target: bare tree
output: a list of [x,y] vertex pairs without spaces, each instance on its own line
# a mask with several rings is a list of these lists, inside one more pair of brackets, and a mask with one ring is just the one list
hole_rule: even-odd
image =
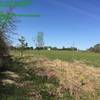
[[39,32],[37,33],[36,42],[36,47],[41,48],[45,47],[44,46],[44,33],[43,32]]
[[2,64],[7,62],[5,62],[5,57],[9,56],[9,48],[8,50],[9,45],[9,41],[10,33],[14,33],[15,27],[15,19],[13,15],[13,11],[12,10],[14,9],[10,8],[5,12],[3,11],[2,13],[4,14],[0,15],[0,67],[4,65]]

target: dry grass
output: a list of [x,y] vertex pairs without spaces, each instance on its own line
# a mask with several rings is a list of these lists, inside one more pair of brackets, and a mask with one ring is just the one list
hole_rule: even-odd
[[[30,100],[100,100],[100,68],[97,68],[91,67],[87,65],[82,62],[76,61],[72,62],[68,62],[62,61],[57,59],[52,61],[42,57],[43,58],[29,57],[28,56],[26,57],[20,58],[19,61],[21,62],[24,69],[20,70],[21,73],[17,74],[17,71],[16,73],[8,71],[4,72],[3,74],[7,75],[9,77],[5,80],[2,80],[3,83],[15,84],[19,90],[19,88],[23,88],[22,89],[24,88],[25,93],[22,93],[23,96],[28,96]],[[66,92],[71,95],[69,95],[67,96],[63,98],[63,97]],[[17,84],[17,79],[20,79],[20,82],[19,80]],[[57,97],[56,99],[50,97]],[[55,81],[57,78],[57,82]],[[21,66],[17,67],[20,68]],[[71,97],[73,98],[70,98]]]
[[2,84],[3,82],[3,85],[11,84],[15,84],[18,79],[20,78],[19,75],[16,74],[16,73],[9,71],[4,71],[6,72],[1,72],[2,75],[6,77],[5,78],[1,80],[0,81]]
[[[85,64],[81,62],[81,63],[77,61],[71,62],[66,62],[59,60],[57,60],[51,61],[45,58],[46,59],[43,59],[39,58],[41,59],[36,60],[38,59],[32,60],[34,59],[27,60],[27,62],[36,62],[35,65],[35,67],[36,65],[38,70],[35,70],[37,74],[37,75],[42,76],[47,76],[48,79],[53,77],[57,77],[59,80],[59,86],[56,92],[56,94],[62,96],[62,94],[66,91],[70,93],[75,99],[76,100],[100,100],[100,99],[97,95],[97,90],[100,90],[100,68],[96,68],[90,67]],[[32,70],[32,65],[31,68]]]

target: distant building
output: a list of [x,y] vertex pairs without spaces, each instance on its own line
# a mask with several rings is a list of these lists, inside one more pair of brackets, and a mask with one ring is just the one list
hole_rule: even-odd
[[52,48],[47,48],[48,51],[52,50],[50,49]]

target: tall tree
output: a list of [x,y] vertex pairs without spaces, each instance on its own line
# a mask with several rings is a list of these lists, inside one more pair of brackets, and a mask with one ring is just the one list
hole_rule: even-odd
[[5,55],[8,55],[8,51],[9,41],[10,33],[14,33],[15,27],[16,27],[15,24],[15,17],[14,19],[12,8],[10,8],[6,11],[8,12],[3,13],[5,12],[1,12],[4,14],[0,16],[0,56],[3,55],[1,56]]
[[36,42],[36,47],[39,48],[43,48],[44,46],[44,33],[43,32],[39,32],[37,33]]
[[13,15],[13,10],[14,9],[10,8],[5,12],[3,11],[2,13],[4,14],[0,15],[0,67],[3,67],[5,63],[7,63],[5,59],[7,58],[8,55],[9,57],[9,47],[8,49],[9,45],[9,39],[10,33],[14,33],[15,27],[15,19]]

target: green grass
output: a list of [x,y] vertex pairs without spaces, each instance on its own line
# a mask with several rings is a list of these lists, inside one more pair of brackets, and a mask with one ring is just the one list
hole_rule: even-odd
[[[27,50],[25,51],[24,52],[24,56],[33,56],[37,57],[42,56],[46,57],[52,60],[55,59],[60,59],[66,61],[71,61],[76,60],[84,62],[87,64],[89,64],[95,67],[100,67],[100,54],[98,53],[84,52],[80,52],[66,51],[55,51],[51,50],[53,51],[42,50],[38,51],[39,50]],[[20,52],[16,50],[17,51],[12,51],[11,54],[15,56],[20,56]]]
[[[0,87],[0,94],[1,100],[20,100],[18,99],[25,100],[30,100],[28,99],[30,98],[25,95],[30,92],[35,90],[37,94],[39,93],[42,97],[43,100],[66,100],[66,97],[69,100],[74,100],[72,96],[68,93],[70,92],[65,92],[61,98],[56,95],[52,96],[50,96],[49,91],[51,91],[51,89],[54,93],[55,91],[59,86],[59,80],[57,78],[51,79],[47,79],[47,77],[38,76],[36,72],[35,74],[35,70],[37,70],[37,69],[34,62],[26,64],[28,63],[24,62],[24,58],[27,59],[28,56],[37,57],[46,57],[52,60],[56,59],[60,59],[66,61],[71,61],[76,60],[84,62],[91,65],[95,67],[99,67],[100,65],[100,54],[87,52],[81,52],[65,51],[53,51],[39,50],[41,51],[35,50],[28,50],[24,51],[24,56],[26,56],[27,57],[20,57],[20,52],[18,50],[14,50],[10,52],[12,53],[11,54],[13,59],[13,63],[10,70],[19,74],[21,78],[18,82],[22,83],[26,81],[29,81],[33,83],[28,87],[20,88],[18,88],[14,86],[10,86]],[[24,66],[34,66],[34,70],[28,70],[28,72],[25,68],[24,70]],[[26,76],[24,75],[28,74],[31,76]],[[100,93],[98,89],[98,95],[100,95],[99,93]],[[49,85],[50,87],[47,86]],[[88,99],[83,99],[86,100]]]

